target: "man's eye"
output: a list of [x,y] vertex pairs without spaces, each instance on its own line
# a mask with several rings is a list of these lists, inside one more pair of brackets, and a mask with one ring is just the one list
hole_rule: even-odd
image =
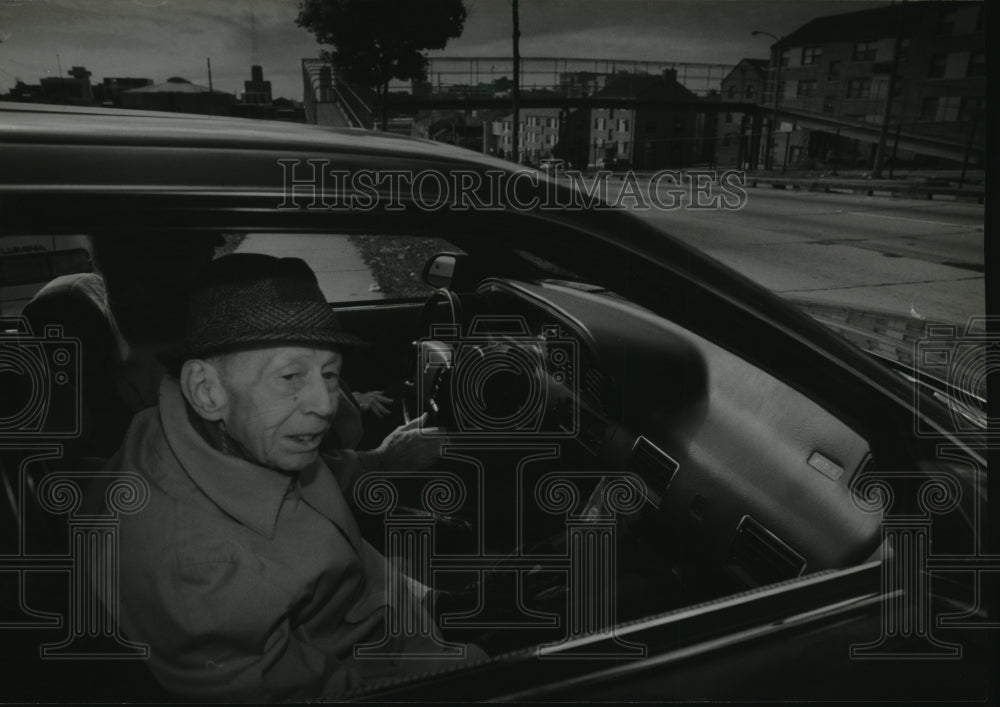
[[280,376],[281,379],[288,382],[293,382],[297,380],[302,376],[298,373],[289,373]]
[[339,374],[333,371],[323,372],[324,379],[328,381],[334,381],[339,380]]

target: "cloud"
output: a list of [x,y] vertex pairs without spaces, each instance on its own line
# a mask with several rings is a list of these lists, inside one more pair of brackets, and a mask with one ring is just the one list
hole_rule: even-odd
[[[250,11],[256,23],[257,57],[277,94],[301,99],[300,61],[322,51],[312,35],[295,24],[299,0],[0,0],[0,33],[7,33],[0,56],[0,78],[9,79],[15,74],[29,82],[55,73],[57,53],[65,72],[72,65],[86,65],[97,81],[106,76],[138,76],[160,81],[177,74],[199,83],[207,83],[206,58],[211,58],[215,87],[233,92],[241,89],[253,58]],[[750,36],[750,29],[763,29],[778,34],[789,32],[813,17],[882,4],[841,0],[520,0],[523,56],[621,58],[654,61],[735,63],[744,56],[766,57],[768,42]],[[469,12],[463,34],[435,56],[509,56],[511,51],[511,9],[510,0],[465,0]]]

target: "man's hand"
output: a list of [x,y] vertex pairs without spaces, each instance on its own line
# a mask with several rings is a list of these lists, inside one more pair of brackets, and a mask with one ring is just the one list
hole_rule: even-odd
[[424,469],[440,457],[440,447],[449,440],[441,436],[444,428],[436,427],[422,427],[429,416],[425,413],[419,417],[393,430],[375,450],[361,452],[357,454],[368,471],[403,471]]
[[385,394],[382,390],[363,393],[354,392],[352,394],[355,401],[363,413],[369,413],[380,419],[385,417],[391,413],[389,407],[395,402]]

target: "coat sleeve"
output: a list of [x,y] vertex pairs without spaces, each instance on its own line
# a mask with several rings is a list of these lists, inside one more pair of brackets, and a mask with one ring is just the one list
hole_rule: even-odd
[[339,450],[325,449],[320,452],[322,458],[332,473],[345,497],[351,500],[354,485],[361,476],[366,473],[366,469],[357,451],[346,449]]
[[[153,658],[150,667],[165,689],[179,697],[210,701],[222,700],[259,701],[292,700],[335,696],[361,684],[357,671],[342,663],[294,621],[294,599],[284,589],[268,583],[254,568],[252,558],[235,556],[229,559],[217,559],[164,569],[159,586],[158,607],[134,607],[140,610],[139,622],[146,624],[140,632],[150,641]],[[335,596],[332,601],[348,602]]]

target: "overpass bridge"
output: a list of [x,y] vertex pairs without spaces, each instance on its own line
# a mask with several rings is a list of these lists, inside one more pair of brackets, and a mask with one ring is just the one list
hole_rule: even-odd
[[[915,131],[911,128],[897,130],[895,123],[890,123],[887,145],[891,153],[896,146],[901,150],[908,151],[927,156],[941,158],[963,163],[967,155],[975,161],[982,162],[985,156],[985,147],[982,137],[975,141],[975,132],[971,133],[972,140],[960,141],[932,134]],[[791,122],[803,128],[837,134],[843,138],[854,139],[864,143],[874,144],[878,142],[881,130],[881,123],[847,119],[808,111],[783,109],[779,107],[777,114],[779,122]],[[766,117],[771,113],[764,107]],[[778,147],[780,147],[780,132]]]
[[[764,136],[774,112],[773,104],[718,100],[719,83],[731,69],[731,65],[683,62],[655,62],[632,60],[527,57],[521,60],[525,78],[518,104],[522,109],[555,108],[567,112],[589,108],[668,109],[691,112],[713,118],[722,112],[749,115],[749,135]],[[420,111],[512,110],[511,99],[504,79],[513,74],[511,57],[452,57],[431,59],[425,84],[391,84],[386,104],[391,130],[408,133],[414,115]],[[374,92],[339,79],[331,65],[320,59],[303,59],[304,103],[308,122],[372,128],[377,124]],[[984,139],[957,140],[915,130],[913,124],[902,130],[891,124],[887,147],[960,162],[968,157],[979,163],[985,158]],[[676,100],[594,96],[608,76],[627,74],[656,74],[665,71],[676,72],[676,79],[697,96],[696,100]],[[810,130],[827,132],[868,144],[878,143],[882,123],[840,117],[801,108],[780,106],[776,118]],[[776,148],[781,150],[781,132],[776,134]]]
[[[527,107],[564,107],[568,109],[597,105],[573,100],[591,97],[602,89],[610,77],[614,77],[617,85],[627,87],[628,76],[660,75],[667,72],[698,98],[710,97],[733,67],[727,64],[709,63],[580,58],[521,57],[521,104]],[[514,63],[510,57],[431,57],[428,66],[428,80],[424,82],[390,82],[389,111],[505,108],[509,105]],[[315,122],[318,105],[329,102],[342,103],[349,119],[357,126],[373,127],[375,96],[370,90],[348,84],[336,76],[335,70],[323,59],[303,59],[304,100],[308,121]],[[606,107],[623,107],[621,100]],[[569,100],[558,103],[551,102],[557,98]],[[689,102],[688,107],[702,104]]]

